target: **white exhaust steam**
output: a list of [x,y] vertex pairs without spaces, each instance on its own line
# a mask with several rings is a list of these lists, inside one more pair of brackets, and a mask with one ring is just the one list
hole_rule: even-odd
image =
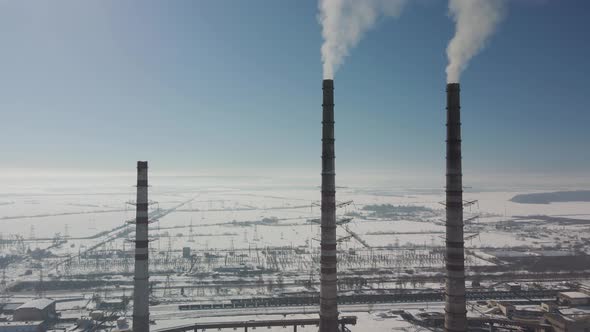
[[461,73],[467,66],[470,59],[485,47],[487,40],[494,31],[496,26],[503,16],[504,8],[504,0],[449,0],[449,12],[456,24],[456,30],[455,35],[447,47],[447,54],[449,61],[446,71],[447,75],[447,83],[459,83]]
[[324,79],[333,79],[335,72],[348,54],[350,49],[358,44],[364,33],[373,26],[380,15],[398,17],[406,0],[320,0],[319,7],[320,11],[319,20],[322,26],[322,33],[324,40],[321,50],[322,55]]

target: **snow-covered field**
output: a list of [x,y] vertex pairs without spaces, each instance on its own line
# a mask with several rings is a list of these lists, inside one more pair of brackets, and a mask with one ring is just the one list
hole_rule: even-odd
[[[187,302],[278,294],[276,288],[286,292],[317,291],[319,251],[319,188],[314,186],[261,183],[256,179],[166,178],[153,177],[150,182],[151,214],[163,216],[150,223],[150,263],[157,286],[153,293],[165,303],[174,303],[174,298]],[[109,293],[115,297],[131,291],[134,225],[126,222],[134,219],[135,190],[132,177],[98,179],[92,177],[63,183],[58,179],[37,183],[32,178],[21,184],[10,182],[0,191],[0,251],[5,282],[9,287],[23,281],[38,282],[43,273],[46,282],[88,275],[108,276],[109,280],[122,282]],[[383,279],[409,277],[415,273],[426,277],[440,275],[444,262],[444,193],[443,189],[413,190],[343,187],[338,190],[337,199],[341,206],[338,210],[339,266],[340,278],[361,277],[371,281],[355,290],[404,287],[392,279],[390,283]],[[494,266],[504,257],[570,255],[587,250],[590,226],[590,204],[583,202],[569,202],[546,204],[525,204],[510,202],[511,197],[524,191],[508,191],[496,192],[468,190],[465,194],[465,232],[468,268]],[[374,314],[357,312],[364,330],[387,331],[408,323]],[[254,269],[245,275],[235,276],[226,269],[246,267]],[[436,279],[426,279],[417,285],[436,288],[441,286]],[[179,323],[179,317],[157,321],[158,327]],[[33,296],[34,289],[25,289],[13,296]],[[229,287],[227,283],[238,281],[247,286]],[[48,293],[57,296],[62,291],[47,289]],[[183,248],[190,248],[190,255],[183,257]]]

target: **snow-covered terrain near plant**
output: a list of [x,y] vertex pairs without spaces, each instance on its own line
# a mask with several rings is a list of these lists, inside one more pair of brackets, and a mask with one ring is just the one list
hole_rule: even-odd
[[[158,328],[205,319],[214,321],[236,319],[235,313],[212,318],[209,311],[179,311],[179,305],[216,306],[252,299],[288,298],[295,296],[314,296],[319,290],[320,191],[317,186],[275,184],[257,179],[158,177],[150,178],[150,267],[152,314]],[[77,179],[61,185],[60,179],[38,183],[30,179],[20,186],[13,182],[0,191],[0,247],[5,301],[16,301],[41,295],[72,300],[61,305],[64,315],[78,316],[91,308],[96,299],[124,299],[132,294],[134,246],[135,188],[131,177]],[[402,292],[440,291],[444,278],[445,198],[443,189],[413,189],[342,187],[337,190],[339,292],[348,296],[363,294],[377,296]],[[514,280],[543,283],[561,279],[576,280],[587,278],[587,250],[590,239],[590,204],[583,202],[561,202],[546,204],[524,204],[511,201],[512,197],[525,191],[490,192],[466,189],[464,206],[467,278],[487,286]],[[359,318],[359,329],[381,331],[412,326],[397,315],[374,311],[366,305],[348,310]],[[254,314],[247,310],[243,313],[250,319],[269,317],[283,309],[275,308]],[[309,306],[311,313],[303,315],[316,317],[314,306]]]

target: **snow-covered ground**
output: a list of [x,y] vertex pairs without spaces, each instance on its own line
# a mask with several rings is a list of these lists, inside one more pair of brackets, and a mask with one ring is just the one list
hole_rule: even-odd
[[[209,178],[168,179],[155,177],[150,183],[151,214],[163,216],[150,223],[150,263],[156,285],[154,292],[163,302],[173,304],[175,299],[186,302],[257,296],[272,296],[278,288],[285,292],[317,291],[320,228],[318,223],[320,194],[319,187],[275,185],[268,181],[259,184],[256,179],[223,179],[218,186]],[[131,293],[134,225],[126,222],[135,217],[134,206],[127,204],[135,199],[133,179],[128,177],[102,180],[68,182],[61,186],[59,180],[37,183],[33,179],[20,186],[12,181],[0,191],[0,252],[5,282],[9,287],[23,281],[38,282],[43,273],[46,282],[63,278],[81,278],[85,275],[108,276],[111,297]],[[435,277],[441,273],[444,262],[444,194],[443,190],[412,190],[344,187],[338,189],[337,198],[342,207],[338,209],[339,266],[340,278],[362,277],[372,280],[358,289],[406,287],[393,279],[419,275],[434,278],[421,281],[417,286],[436,288],[441,286]],[[590,226],[590,203],[570,202],[546,204],[525,204],[510,202],[511,197],[524,191],[483,192],[467,191],[465,213],[465,232],[468,267],[495,266],[504,257],[572,255],[587,248]],[[362,330],[386,331],[410,327],[398,318],[387,318],[379,314],[352,310],[364,324]],[[254,268],[256,273],[238,276],[222,269],[243,266]],[[158,327],[184,322],[174,313],[157,321]],[[52,296],[74,296],[76,291],[47,289]],[[15,292],[12,296],[33,296],[35,289],[24,289],[21,293]],[[191,248],[190,258],[182,257],[183,248]],[[247,286],[229,287],[229,282],[239,282]],[[92,287],[83,292],[93,293]]]

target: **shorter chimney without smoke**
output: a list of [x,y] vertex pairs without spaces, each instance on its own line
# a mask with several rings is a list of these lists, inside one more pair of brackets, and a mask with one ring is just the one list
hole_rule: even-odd
[[149,332],[149,286],[148,263],[148,180],[148,165],[147,161],[137,161],[137,187],[136,210],[135,269],[134,277],[133,312],[133,332]]

